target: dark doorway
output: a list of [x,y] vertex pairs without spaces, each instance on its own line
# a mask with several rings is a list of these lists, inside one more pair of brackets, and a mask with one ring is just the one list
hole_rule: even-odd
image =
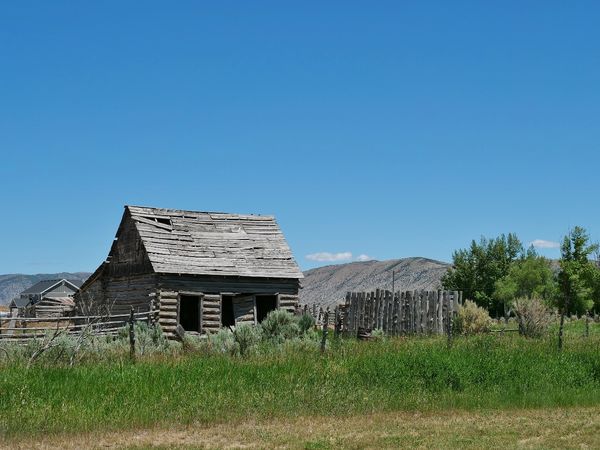
[[258,324],[267,316],[270,311],[277,309],[277,295],[257,295],[256,298],[256,318]]
[[233,303],[233,296],[229,295],[222,295],[221,300],[221,326],[226,327],[235,326],[235,321]]
[[186,331],[201,332],[201,296],[184,295],[180,295],[179,314],[179,323]]

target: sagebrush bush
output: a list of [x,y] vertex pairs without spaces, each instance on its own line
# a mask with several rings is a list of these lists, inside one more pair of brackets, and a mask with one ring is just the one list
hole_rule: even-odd
[[246,355],[255,345],[259,343],[261,339],[261,335],[259,329],[252,325],[243,323],[236,326],[235,330],[233,333],[234,340],[237,345],[237,349],[242,356]]
[[220,329],[217,333],[208,335],[206,342],[211,351],[218,353],[234,355],[239,352],[239,344],[235,341],[234,333],[227,329]]
[[385,334],[384,330],[380,328],[377,328],[372,331],[371,336],[376,339],[381,339],[385,338]]
[[473,301],[467,300],[460,306],[457,314],[453,322],[453,331],[458,334],[472,335],[475,334],[488,332],[491,330],[492,320],[486,310],[476,305]]
[[524,298],[515,300],[513,309],[517,320],[520,334],[524,336],[533,338],[540,337],[546,332],[552,320],[551,311],[542,300],[535,298],[530,299]]
[[310,315],[306,314],[302,314],[298,322],[299,327],[302,334],[306,333],[307,331],[312,329],[314,327],[315,323],[315,319]]
[[265,338],[277,342],[281,342],[286,339],[296,338],[300,335],[301,330],[298,317],[287,311],[282,309],[277,309],[270,312],[261,323],[261,328]]

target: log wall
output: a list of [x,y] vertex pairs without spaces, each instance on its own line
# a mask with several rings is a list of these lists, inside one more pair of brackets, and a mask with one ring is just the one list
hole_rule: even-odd
[[255,279],[228,277],[202,277],[186,275],[179,276],[175,275],[156,274],[134,275],[115,277],[108,275],[110,271],[106,270],[85,287],[85,291],[78,295],[77,301],[86,298],[93,301],[96,307],[110,308],[111,313],[116,314],[128,313],[133,305],[135,312],[147,312],[152,308],[157,311],[158,322],[167,337],[173,338],[178,322],[178,301],[180,293],[195,294],[201,296],[202,318],[202,334],[217,332],[221,326],[221,294],[248,294],[248,298],[235,304],[238,309],[236,316],[236,323],[255,323],[254,294],[278,295],[278,306],[293,313],[297,305],[298,297],[298,281],[294,279],[287,280],[275,279]]
[[148,312],[150,308],[150,299],[156,295],[156,275],[152,274],[117,277],[109,277],[105,272],[86,286],[84,290],[78,293],[74,298],[76,305],[76,310],[81,314],[93,314],[101,311],[113,314],[127,314],[133,306],[135,312]]

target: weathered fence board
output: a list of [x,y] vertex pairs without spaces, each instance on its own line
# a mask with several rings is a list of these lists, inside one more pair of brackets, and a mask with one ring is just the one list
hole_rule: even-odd
[[86,331],[95,335],[114,335],[128,323],[128,319],[153,324],[156,319],[156,312],[150,312],[96,316],[74,316],[56,317],[36,318],[14,317],[0,320],[0,342],[24,341],[44,337],[49,333],[60,332],[69,335],[76,335]]
[[[462,293],[457,291],[398,291],[393,293],[387,290],[377,290],[369,292],[348,292],[345,299],[345,304],[335,308],[334,314],[329,314],[329,325],[334,325],[339,322],[342,332],[348,335],[358,336],[359,329],[366,330],[380,329],[390,336],[413,334],[446,334],[462,300]],[[305,306],[303,310],[303,314],[312,314],[318,324],[323,325],[324,310],[313,304],[312,309]]]

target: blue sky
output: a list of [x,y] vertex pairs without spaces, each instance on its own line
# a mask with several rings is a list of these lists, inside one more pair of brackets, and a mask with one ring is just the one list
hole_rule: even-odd
[[[515,231],[525,243],[537,240],[556,242],[574,225],[586,226],[594,239],[600,239],[598,196],[600,189],[600,4],[596,2],[285,2],[23,2],[0,4],[0,190],[2,202],[0,273],[92,270],[106,257],[125,204],[276,215],[302,269],[328,263],[327,259],[387,258],[423,256],[449,261],[453,250],[467,245],[474,238]],[[556,258],[557,249],[542,249],[542,253]]]

